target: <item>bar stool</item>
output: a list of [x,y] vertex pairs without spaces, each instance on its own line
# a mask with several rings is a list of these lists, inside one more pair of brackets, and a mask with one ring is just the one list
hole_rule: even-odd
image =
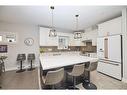
[[85,63],[85,71],[87,71],[88,75],[88,79],[83,82],[83,87],[86,89],[97,89],[96,85],[94,85],[94,84],[90,82],[90,72],[96,70],[97,69],[98,61],[93,61]]
[[8,57],[6,56],[1,56],[0,58],[1,68],[2,72],[5,72],[5,67],[4,60]]
[[2,69],[2,61],[0,59],[0,89],[2,89],[1,85],[1,81]]
[[75,87],[76,83],[76,77],[81,76],[84,72],[84,64],[77,64],[79,65],[74,65],[72,71],[71,72],[67,72],[67,74],[73,77],[73,86],[68,86],[68,89],[79,89]]
[[24,72],[26,70],[22,68],[22,62],[26,60],[26,55],[24,54],[18,54],[17,59],[18,62],[20,62],[20,68],[17,72],[16,70],[16,73]]
[[59,83],[63,80],[64,76],[64,68],[62,68],[52,71],[48,71],[46,75],[47,76],[42,76],[42,85],[46,86],[47,85],[53,86],[52,87],[52,89],[55,89],[55,85]]
[[34,67],[33,69],[32,63],[35,59],[35,54],[33,53],[30,54],[29,53],[27,59],[30,63],[30,69],[29,67],[28,71],[31,71],[35,69]]

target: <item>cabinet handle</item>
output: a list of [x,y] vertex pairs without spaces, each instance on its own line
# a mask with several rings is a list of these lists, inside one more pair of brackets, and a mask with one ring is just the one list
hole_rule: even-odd
[[104,41],[104,56],[107,60],[108,58],[108,38],[105,38]]

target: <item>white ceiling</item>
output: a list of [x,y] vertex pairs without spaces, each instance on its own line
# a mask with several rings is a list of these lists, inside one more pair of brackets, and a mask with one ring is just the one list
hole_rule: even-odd
[[[75,14],[79,14],[79,29],[84,29],[90,26],[97,24],[115,17],[117,17],[121,15],[121,10],[127,6],[55,6],[54,15],[54,26],[58,28],[64,29],[72,31],[73,30],[75,30]],[[24,24],[28,24],[39,25],[49,27],[51,26],[51,13],[50,6],[0,6],[0,21],[2,22],[17,23]]]

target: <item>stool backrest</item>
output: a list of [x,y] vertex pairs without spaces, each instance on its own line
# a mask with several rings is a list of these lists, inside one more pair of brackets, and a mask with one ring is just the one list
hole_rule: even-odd
[[27,59],[30,60],[35,60],[35,54],[34,53],[30,53],[30,55],[29,53]]
[[98,65],[98,61],[93,61],[91,62],[87,62],[85,65],[85,70],[88,71],[92,71],[96,70]]
[[17,59],[17,61],[20,61],[23,60],[21,61],[26,60],[26,55],[24,54],[18,54]]
[[58,83],[61,82],[64,76],[64,68],[59,69],[54,71],[48,71],[46,75],[45,85],[53,85]]
[[84,64],[76,64],[78,65],[74,65],[71,73],[72,76],[79,76],[83,74],[84,72]]

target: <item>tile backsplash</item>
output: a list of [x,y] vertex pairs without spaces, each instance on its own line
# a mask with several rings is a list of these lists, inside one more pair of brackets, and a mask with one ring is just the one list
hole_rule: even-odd
[[57,48],[59,47],[55,46],[40,46],[40,52],[52,52],[65,51],[81,51],[83,53],[90,52],[88,53],[92,52],[96,52],[96,46],[88,45],[86,46],[69,46],[68,49],[65,49],[61,50]]

